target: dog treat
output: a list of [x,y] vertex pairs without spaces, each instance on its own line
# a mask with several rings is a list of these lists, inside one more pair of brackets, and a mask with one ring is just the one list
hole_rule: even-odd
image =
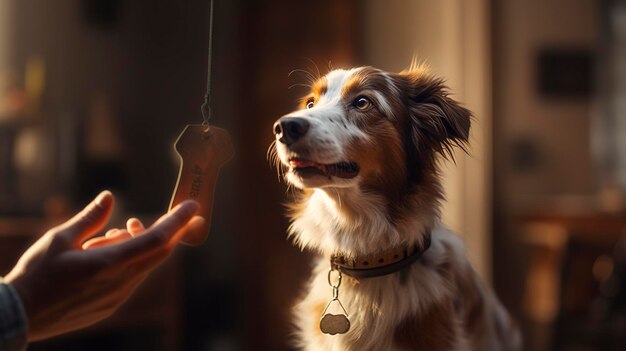
[[205,227],[199,232],[186,233],[181,242],[190,245],[200,245],[207,238],[210,227],[215,188],[220,169],[233,155],[234,151],[227,130],[215,127],[208,128],[204,125],[187,125],[174,144],[174,148],[180,160],[179,175],[170,204],[170,210],[182,201],[189,199],[195,200],[201,205],[197,214],[205,218]]

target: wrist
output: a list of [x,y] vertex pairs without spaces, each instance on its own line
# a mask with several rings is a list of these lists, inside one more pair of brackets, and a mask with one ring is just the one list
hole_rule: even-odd
[[0,281],[0,349],[11,351],[25,350],[27,342],[27,316],[21,299],[16,289],[11,284]]

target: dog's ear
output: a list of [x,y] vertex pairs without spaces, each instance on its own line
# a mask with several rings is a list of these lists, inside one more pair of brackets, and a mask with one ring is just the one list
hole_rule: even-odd
[[419,152],[427,148],[435,151],[446,157],[453,158],[452,146],[457,146],[465,151],[468,142],[472,115],[470,111],[448,96],[448,90],[442,79],[431,76],[423,66],[400,72],[399,76],[403,85],[401,91],[405,95],[404,100],[407,104],[409,118],[410,140]]

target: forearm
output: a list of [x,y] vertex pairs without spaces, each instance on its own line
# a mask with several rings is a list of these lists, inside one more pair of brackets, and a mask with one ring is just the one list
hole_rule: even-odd
[[12,286],[3,282],[0,277],[0,351],[20,351],[26,349],[27,341],[26,335],[27,327],[27,318],[21,301],[18,294]]

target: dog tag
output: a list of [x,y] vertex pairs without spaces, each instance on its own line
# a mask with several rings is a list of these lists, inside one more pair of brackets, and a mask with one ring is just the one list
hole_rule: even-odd
[[331,335],[344,334],[348,332],[350,328],[350,321],[345,315],[341,314],[337,315],[331,314],[325,314],[322,318],[320,322],[320,329],[323,333]]
[[[350,328],[350,322],[346,314],[344,307],[338,299],[332,299],[329,303],[323,313],[323,316],[320,321],[320,329],[323,333],[331,335],[344,334],[348,332]],[[326,312],[330,306],[333,302],[337,302],[341,307],[345,314],[331,314]]]
[[[339,291],[342,281],[342,274],[340,270],[336,270],[334,266],[331,263],[331,267],[328,273],[328,283],[332,288],[333,296],[322,313],[322,317],[320,321],[320,329],[323,333],[331,335],[344,334],[348,332],[350,328],[350,323],[347,312],[343,305],[339,300]],[[327,313],[331,305],[336,302],[341,308],[344,314],[335,314]],[[333,283],[332,276],[333,271],[337,271],[337,279],[336,283]]]
[[205,218],[205,224],[203,230],[185,233],[181,241],[189,245],[199,245],[204,242],[209,232],[216,182],[221,168],[233,155],[234,151],[227,130],[215,127],[208,128],[204,125],[187,125],[174,144],[174,148],[180,160],[178,180],[170,204],[170,210],[184,200],[191,199],[199,202],[200,208],[197,214]]

